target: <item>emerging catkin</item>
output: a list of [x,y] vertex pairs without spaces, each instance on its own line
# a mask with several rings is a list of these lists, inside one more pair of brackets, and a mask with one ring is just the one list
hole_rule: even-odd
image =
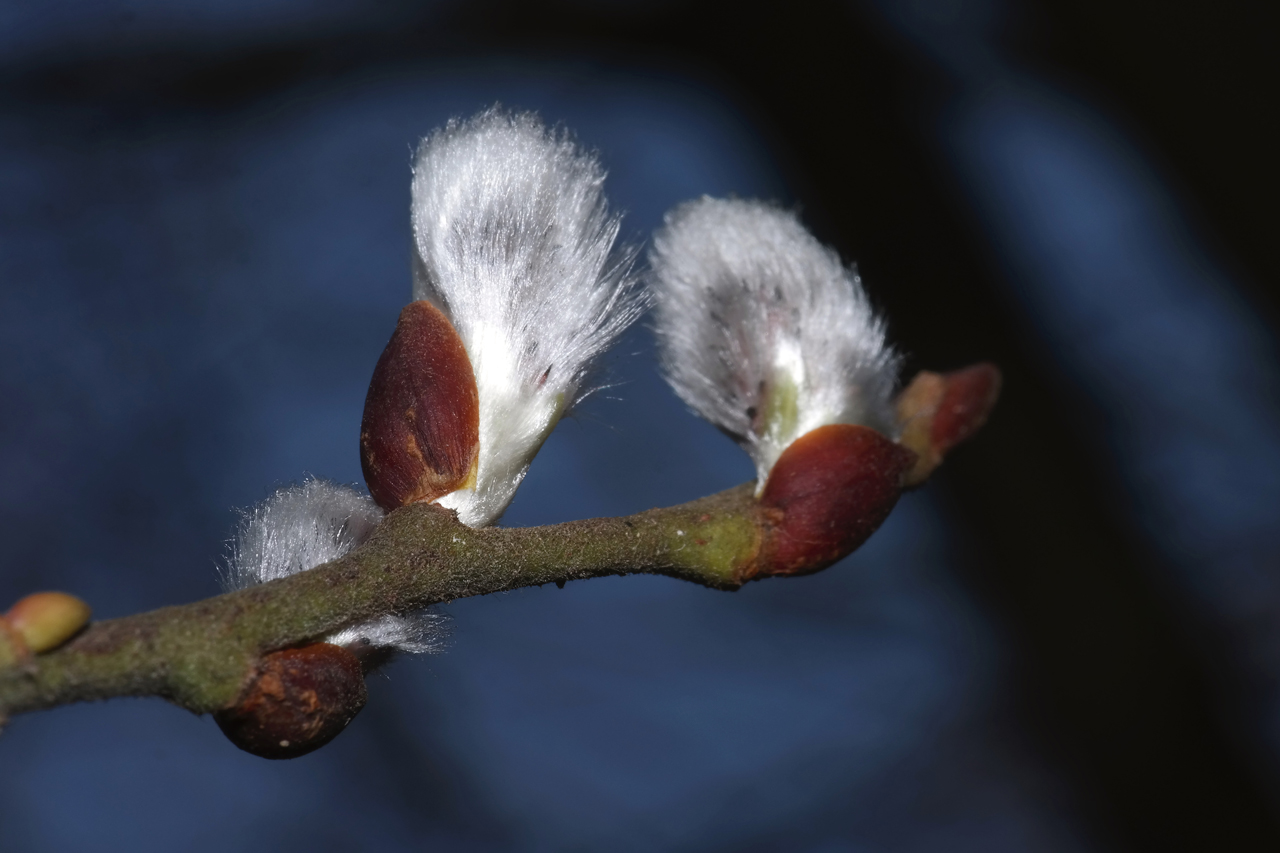
[[756,465],[760,490],[778,457],[795,439],[823,425],[843,423],[865,425],[892,435],[896,428],[890,400],[895,389],[899,359],[886,343],[885,325],[872,309],[855,270],[844,266],[835,251],[820,244],[791,212],[757,201],[703,197],[671,210],[654,240],[649,257],[655,324],[665,376],[686,405],[744,445]]
[[414,298],[430,300],[447,315],[464,344],[474,370],[479,402],[479,457],[474,488],[459,489],[438,502],[457,511],[461,522],[478,527],[494,522],[509,504],[532,459],[562,415],[590,391],[587,381],[597,359],[643,311],[644,298],[631,271],[633,252],[613,250],[621,219],[610,213],[602,191],[605,174],[596,157],[582,150],[565,132],[546,129],[533,113],[507,113],[495,107],[466,120],[454,120],[422,141],[416,157],[412,185],[412,220],[416,249]]

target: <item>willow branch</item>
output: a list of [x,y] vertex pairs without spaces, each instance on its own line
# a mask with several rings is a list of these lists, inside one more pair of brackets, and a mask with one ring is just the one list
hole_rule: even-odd
[[721,589],[735,589],[752,577],[764,530],[751,483],[704,499],[626,517],[593,519],[542,527],[473,529],[460,524],[451,512],[420,503],[391,513],[366,544],[338,560],[296,575],[196,602],[92,624],[70,643],[19,666],[0,670],[0,717],[82,701],[122,696],[158,695],[198,714],[230,706],[263,653],[309,642],[347,626],[390,613],[400,613],[451,600],[555,582],[634,573],[662,574]]
[[[923,483],[948,450],[981,426],[999,394],[1000,373],[988,364],[946,374],[921,373],[898,399],[901,436],[895,441],[861,425],[828,425],[807,433],[787,447],[757,496],[754,482],[682,505],[616,518],[601,518],[533,528],[471,528],[459,522],[453,512],[421,502],[388,514],[365,544],[338,560],[287,577],[193,603],[92,624],[64,645],[55,620],[35,615],[55,611],[76,619],[75,599],[54,592],[28,597],[0,620],[0,688],[0,721],[13,714],[117,696],[161,696],[197,714],[231,709],[265,659],[388,614],[402,614],[447,601],[542,584],[633,573],[661,574],[728,591],[761,577],[818,572],[859,547],[883,522],[903,490]],[[43,620],[48,640],[30,631]],[[29,651],[18,634],[39,641]],[[334,732],[344,727],[350,716],[339,719]],[[349,714],[364,704],[362,692]]]

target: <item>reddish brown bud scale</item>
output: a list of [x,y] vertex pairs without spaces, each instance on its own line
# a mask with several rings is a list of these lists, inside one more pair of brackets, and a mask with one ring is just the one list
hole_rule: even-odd
[[473,369],[461,339],[445,315],[428,301],[415,301],[404,308],[391,338],[376,365],[367,396],[361,428],[361,461],[366,483],[375,502],[388,511],[414,502],[430,502],[474,482],[479,446],[479,401]]
[[933,420],[931,435],[933,444],[943,455],[958,444],[966,440],[984,425],[998,398],[1002,382],[1000,371],[993,364],[983,363],[943,375],[946,382],[945,391]]
[[919,458],[905,479],[908,487],[917,485],[925,480],[953,447],[971,437],[986,421],[998,398],[1002,381],[1000,371],[994,365],[982,363],[961,370],[943,374],[922,371],[899,396],[897,403],[898,416],[902,429],[900,443],[914,451]]
[[821,427],[800,437],[783,452],[772,470],[760,498],[766,521],[765,537],[753,576],[804,574],[818,571],[847,555],[863,543],[887,517],[901,493],[904,473],[915,463],[915,454],[874,430],[858,425],[839,424]]
[[214,713],[214,718],[225,735],[240,749],[268,759],[285,759],[299,757],[327,744],[343,730],[365,705],[367,694],[360,662],[355,655],[343,648],[329,643],[316,644],[274,652],[264,656],[250,682],[232,707]]

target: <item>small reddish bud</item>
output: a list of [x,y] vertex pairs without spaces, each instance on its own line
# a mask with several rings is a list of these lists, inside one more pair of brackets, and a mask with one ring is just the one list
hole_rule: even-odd
[[16,634],[29,652],[37,654],[57,648],[76,634],[90,621],[91,609],[83,600],[69,594],[60,592],[42,592],[26,596],[13,605],[2,618],[11,636]]
[[473,368],[461,339],[445,315],[428,301],[418,300],[404,307],[388,345],[377,362],[366,399],[360,438],[362,469],[373,500],[388,511],[414,502],[429,502],[474,483],[479,447],[479,401]]
[[896,503],[902,489],[903,476],[915,462],[914,454],[870,427],[840,424],[821,427],[800,437],[784,451],[772,469],[760,498],[766,521],[765,538],[753,576],[803,574],[819,571],[855,550],[879,527]]
[[225,735],[240,749],[268,759],[285,759],[299,757],[327,744],[343,730],[365,705],[367,694],[360,662],[354,654],[339,646],[327,643],[316,643],[308,646],[272,652],[262,658],[252,679],[234,706],[215,712],[214,718]]
[[943,374],[922,371],[899,396],[896,403],[901,432],[899,442],[917,453],[917,461],[906,477],[907,487],[918,485],[928,477],[953,447],[971,437],[986,421],[998,398],[1002,381],[999,369],[988,363],[982,363],[960,370]]

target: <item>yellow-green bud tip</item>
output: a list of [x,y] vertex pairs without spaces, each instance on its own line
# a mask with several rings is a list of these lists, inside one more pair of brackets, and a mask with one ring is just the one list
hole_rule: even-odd
[[76,634],[89,622],[91,611],[89,605],[77,597],[61,592],[42,592],[26,596],[11,607],[4,617],[10,630],[20,636],[29,651],[37,654],[57,648]]

